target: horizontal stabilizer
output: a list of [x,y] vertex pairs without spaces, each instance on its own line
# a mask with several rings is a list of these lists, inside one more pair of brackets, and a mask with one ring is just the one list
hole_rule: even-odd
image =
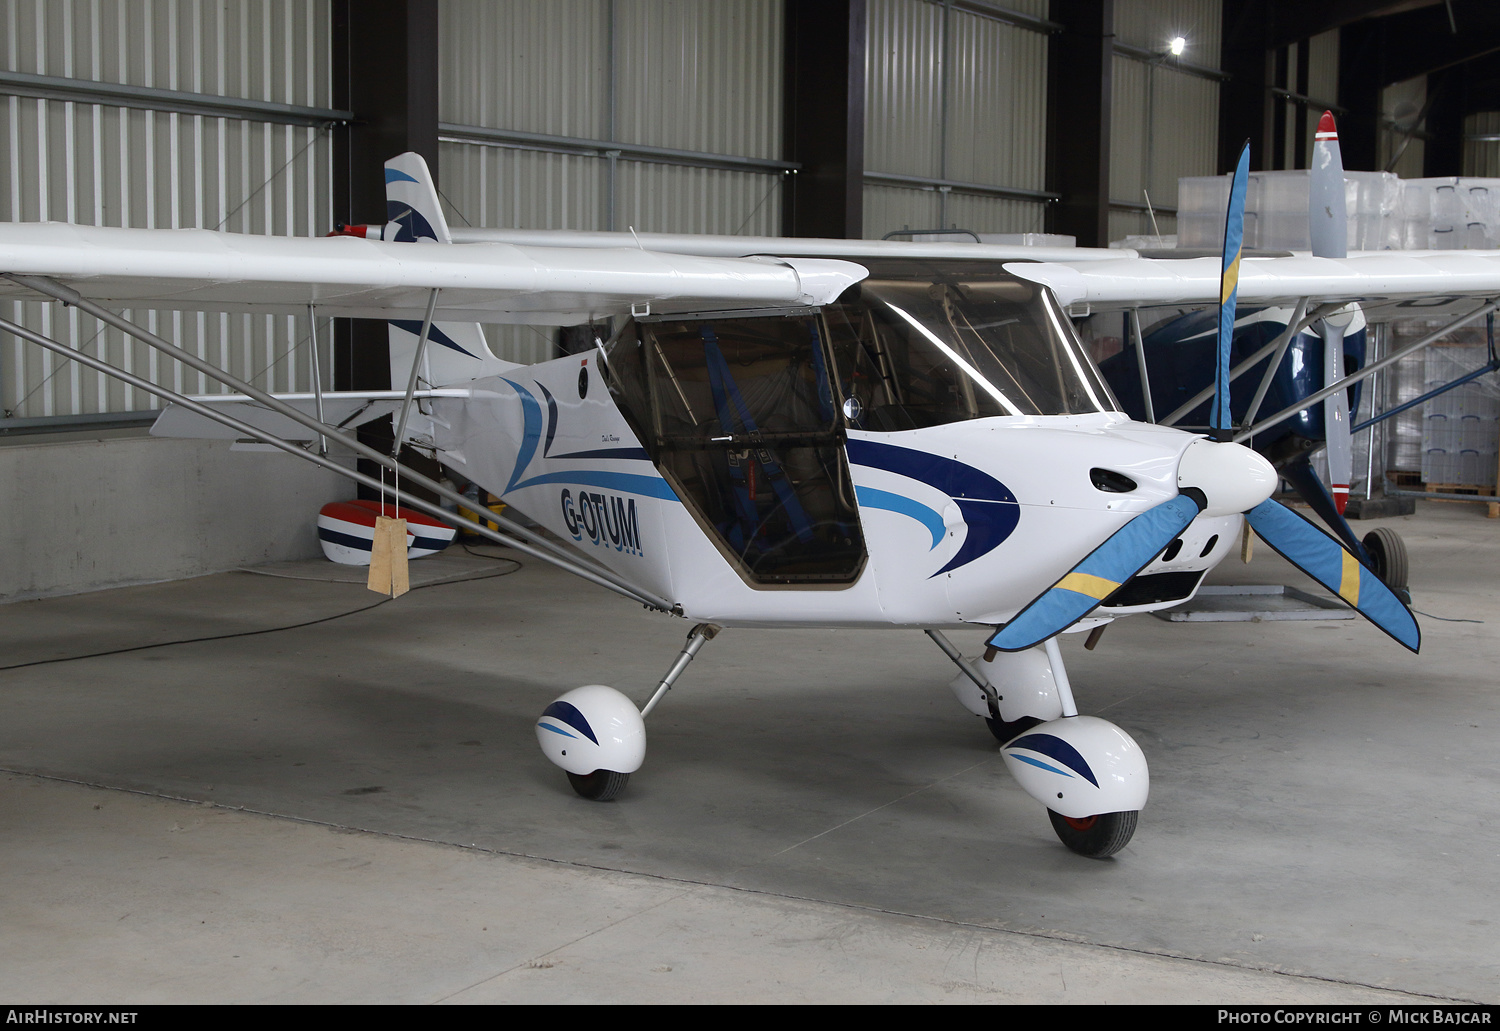
[[[399,391],[327,392],[322,397],[323,419],[331,429],[351,429],[399,411],[405,394]],[[292,441],[311,441],[317,437],[315,431],[241,394],[195,396],[191,399],[282,439]],[[240,439],[241,433],[210,418],[174,404],[166,406],[149,431],[154,436],[194,439]],[[310,416],[317,417],[318,403],[313,393],[275,395],[278,399]],[[418,390],[413,397],[468,396],[468,390]]]

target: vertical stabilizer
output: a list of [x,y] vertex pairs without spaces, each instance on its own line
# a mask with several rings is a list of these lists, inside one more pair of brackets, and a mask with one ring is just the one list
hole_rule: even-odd
[[[382,235],[385,239],[426,244],[452,244],[452,239],[442,213],[435,185],[425,160],[419,154],[406,152],[385,163],[388,222]],[[433,322],[419,377],[427,386],[448,386],[513,369],[518,365],[496,358],[489,349],[480,324],[474,323]],[[389,324],[391,383],[399,387],[406,384],[422,327],[422,320],[392,320]]]

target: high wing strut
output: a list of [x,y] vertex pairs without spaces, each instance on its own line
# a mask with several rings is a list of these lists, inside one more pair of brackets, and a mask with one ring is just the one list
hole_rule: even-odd
[[[399,467],[393,459],[197,357],[48,278],[4,273],[3,277],[79,309],[243,393],[281,415],[334,440],[387,469],[403,473],[408,480],[478,515],[477,527],[464,520],[463,527],[663,612],[674,612],[674,604],[642,590],[602,568],[589,569],[548,539],[479,505],[473,500],[411,469]],[[148,382],[0,317],[0,329],[193,411],[257,440],[378,490],[386,488],[379,481],[350,469],[168,389]],[[398,495],[399,502],[449,522],[462,518],[420,498]],[[504,525],[510,536],[491,531],[482,524],[486,520]]]
[[1350,375],[1345,377],[1257,424],[1243,430],[1233,438],[1235,442],[1242,442],[1257,434],[1286,420],[1341,390],[1345,389],[1393,364],[1406,356],[1431,344],[1437,340],[1476,319],[1500,308],[1500,300],[1491,300],[1434,333],[1398,350]]
[[1139,316],[1139,308],[1131,308],[1129,312],[1130,323],[1134,336],[1139,378],[1148,422],[1156,423],[1144,345],[1144,341]]
[[393,441],[392,458],[397,456],[404,440],[410,409],[416,389],[418,378],[433,322],[433,315],[439,293],[438,288],[433,288],[430,293],[422,327],[413,357],[411,370],[396,432]]
[[1245,422],[1252,423],[1272,383],[1291,341],[1300,329],[1306,316],[1309,298],[1301,298],[1298,303],[1286,330],[1273,341],[1277,346],[1276,350],[1246,413]]
[[[1283,337],[1288,341],[1316,320],[1337,311],[1343,303],[1322,305],[1298,321],[1294,321],[1281,336],[1262,347],[1231,370],[1229,374],[1230,381],[1237,379],[1256,364],[1281,346]],[[1161,421],[1161,425],[1173,425],[1202,403],[1212,398],[1215,392],[1215,384],[1210,384],[1177,409],[1173,411]]]
[[[310,344],[312,353],[311,372],[315,397],[316,417],[319,423],[326,422],[324,415],[323,394],[321,383],[320,363],[315,306],[310,304],[308,310],[311,337]],[[319,455],[327,455],[327,439],[325,434],[319,433]]]

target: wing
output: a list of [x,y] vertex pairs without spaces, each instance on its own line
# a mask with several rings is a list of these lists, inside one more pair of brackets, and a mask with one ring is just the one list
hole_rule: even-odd
[[598,249],[642,246],[658,252],[725,257],[765,254],[848,259],[854,261],[868,258],[945,259],[998,262],[1016,260],[1071,262],[1111,260],[1138,255],[1133,249],[1064,247],[976,243],[956,234],[939,240],[915,241],[764,237],[587,231],[504,229],[469,227],[451,227],[451,239],[455,244],[507,243],[516,245]]
[[[1340,259],[1299,256],[1242,259],[1237,294],[1242,305],[1292,306],[1304,297],[1320,303],[1359,301],[1371,321],[1436,314],[1473,308],[1476,300],[1500,296],[1500,251],[1441,251],[1437,252],[1373,252]],[[1063,305],[1087,305],[1096,310],[1157,306],[1199,307],[1219,304],[1220,259],[1216,257],[1169,260],[1139,257],[1077,264],[1008,262],[1004,267],[1012,274],[1050,287]]]
[[[59,223],[0,223],[0,273],[50,277],[108,306],[304,315],[311,303],[324,315],[385,319],[422,317],[432,289],[440,290],[436,320],[572,324],[649,305],[654,312],[717,310],[827,304],[868,273],[862,266],[846,261],[799,258],[717,258],[620,248],[561,248],[490,243],[464,247],[426,246],[343,237],[308,238],[263,237],[198,230],[153,230],[79,226]],[[18,282],[0,282],[0,298],[34,300],[37,296]]]

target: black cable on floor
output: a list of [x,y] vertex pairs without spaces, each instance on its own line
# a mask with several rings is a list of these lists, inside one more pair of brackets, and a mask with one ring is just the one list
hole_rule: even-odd
[[1438,616],[1412,609],[1413,612],[1424,617],[1444,621],[1482,624],[1486,621],[1481,620],[1445,617]]
[[[86,654],[37,660],[0,667],[1,671],[122,654],[149,649],[261,635],[312,626],[368,611],[394,600],[388,596],[371,604],[329,616],[289,625],[188,639],[160,642]],[[512,568],[479,576],[463,577],[419,585],[409,590],[414,591],[443,585],[495,578],[513,573],[523,567],[519,560],[500,556],[482,555],[471,552],[477,556],[514,563]],[[354,581],[329,581],[333,583],[357,583]]]

